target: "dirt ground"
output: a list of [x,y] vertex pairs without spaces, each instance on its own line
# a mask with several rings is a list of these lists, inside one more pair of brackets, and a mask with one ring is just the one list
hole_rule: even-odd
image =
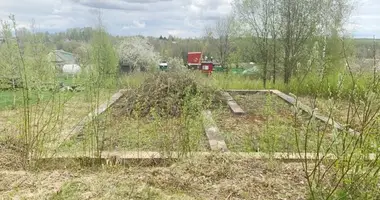
[[180,161],[169,167],[133,167],[129,168],[115,167],[108,167],[104,169],[94,170],[86,169],[79,171],[62,170],[33,172],[17,171],[0,171],[0,199],[122,199],[237,199],[306,199],[306,184],[301,165],[293,163],[280,163],[273,161],[262,161],[216,155],[201,157]]

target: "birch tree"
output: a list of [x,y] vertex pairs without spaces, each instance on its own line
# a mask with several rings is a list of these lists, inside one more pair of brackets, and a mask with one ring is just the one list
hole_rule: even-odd
[[269,45],[270,29],[270,15],[271,13],[270,0],[236,0],[234,5],[235,11],[242,24],[245,29],[250,32],[253,39],[254,44],[258,51],[258,61],[262,68],[262,76],[264,87],[266,87],[267,79],[268,68],[269,58],[269,51],[270,43]]
[[[269,48],[273,48],[272,56],[273,72],[276,75],[278,61],[283,59],[284,75],[284,83],[288,84],[295,70],[295,66],[303,66],[300,64],[308,62],[305,58],[312,50],[312,43],[322,37],[327,37],[330,35],[325,31],[327,27],[342,28],[344,19],[348,16],[344,11],[350,3],[349,1],[339,0],[322,0],[318,1],[310,0],[236,0],[234,4],[234,10],[239,19],[241,24],[251,35],[254,39],[254,45],[258,52],[258,62],[262,65],[264,86],[266,83],[269,59]],[[283,55],[279,56],[280,45],[284,51]],[[272,41],[272,46],[269,42]]]
[[228,59],[231,52],[231,46],[232,46],[231,42],[232,34],[234,30],[234,20],[231,15],[226,17],[220,18],[215,24],[213,28],[214,36],[216,37],[217,41],[218,52],[219,54],[221,65],[224,66],[227,64]]
[[272,83],[274,84],[276,83],[277,71],[278,71],[277,66],[277,62],[279,61],[278,56],[279,50],[278,39],[279,31],[278,31],[281,25],[280,22],[280,16],[278,15],[279,5],[279,0],[273,0],[271,1],[270,18],[269,22],[270,24],[270,35],[272,39]]

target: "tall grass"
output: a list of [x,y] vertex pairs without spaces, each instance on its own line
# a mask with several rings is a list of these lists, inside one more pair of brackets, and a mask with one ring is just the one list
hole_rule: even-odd
[[[328,124],[316,133],[310,131],[309,127],[316,120],[313,116],[309,120],[310,125],[296,132],[304,132],[300,137],[297,133],[295,137],[298,148],[298,153],[303,156],[307,151],[311,150],[321,156],[316,163],[311,163],[306,160],[303,163],[306,179],[309,187],[310,197],[313,199],[375,199],[379,198],[378,187],[379,181],[378,177],[380,172],[378,150],[376,133],[378,130],[378,123],[380,107],[378,103],[380,99],[378,91],[378,84],[379,80],[374,76],[369,76],[365,74],[356,74],[351,67],[351,63],[345,53],[345,43],[342,42],[346,65],[346,69],[336,74],[317,73],[315,77],[307,77],[297,84],[299,86],[294,86],[297,93],[307,93],[316,101],[321,97],[329,98],[329,113],[326,115],[332,118],[337,105],[341,99],[347,99],[349,103],[346,113],[346,120],[347,124],[357,116],[361,119],[361,123],[358,128],[360,133],[356,135],[348,131],[348,128],[344,130],[339,130],[335,129],[331,131]],[[319,54],[313,54],[309,60],[319,60],[323,72],[329,61],[322,57],[314,56]],[[308,139],[317,135],[317,145],[312,145]],[[327,160],[325,154],[331,154],[335,156],[336,160]],[[368,153],[374,153],[374,160],[368,160]],[[315,93],[311,95],[305,88]],[[293,117],[297,120],[297,111]],[[295,109],[300,110],[296,105]],[[363,187],[364,184],[370,187]]]
[[[333,63],[318,52],[318,48],[314,48],[313,52],[310,56],[308,66],[304,66],[304,73],[295,75],[288,85],[284,85],[279,81],[275,84],[269,84],[267,88],[280,90],[301,96],[308,96],[313,102],[312,108],[322,98],[324,103],[329,101],[327,110],[324,114],[330,118],[334,118],[336,114],[345,114],[343,123],[349,125],[354,121],[359,135],[354,135],[348,131],[348,127],[343,131],[333,128],[329,125],[319,126],[316,118],[311,116],[300,127],[299,122],[303,115],[297,103],[294,108],[293,119],[289,126],[294,125],[292,140],[290,143],[301,156],[306,156],[306,152],[313,152],[322,157],[315,162],[311,162],[305,159],[303,165],[311,199],[380,199],[378,192],[380,182],[379,175],[380,170],[378,126],[380,110],[379,79],[375,69],[373,74],[368,72],[360,73],[353,69],[352,62],[345,53],[346,47],[342,41],[344,68],[337,66],[337,70],[329,70],[328,67]],[[214,73],[211,80],[214,85],[223,89],[265,89],[260,80],[242,76],[229,74],[220,74]],[[265,134],[259,144],[260,148],[266,149],[270,152],[274,152],[278,145],[288,142],[290,138],[280,138],[287,141],[279,142],[279,132],[283,132],[273,118],[265,124]],[[348,103],[346,110],[342,111],[337,108],[343,101]],[[335,156],[336,160],[330,160],[324,155],[331,154]],[[368,153],[373,153],[372,160],[368,160]],[[266,111],[269,116],[272,110],[268,108]],[[336,113],[338,109],[340,113]]]
[[313,73],[308,74],[299,79],[296,78],[292,79],[288,85],[283,84],[279,79],[276,84],[267,82],[267,86],[265,89],[261,79],[256,78],[252,78],[248,76],[222,73],[214,73],[209,79],[212,83],[215,86],[222,89],[246,89],[250,90],[271,89],[276,89],[287,93],[289,92],[301,96],[312,96],[317,93],[319,98],[328,98],[332,97],[340,99],[348,98],[349,97],[353,86],[357,87],[356,91],[360,96],[364,96],[366,89],[370,87],[374,82],[370,81],[374,75],[370,73],[366,73],[354,74],[355,83],[346,70],[336,72],[325,75],[322,81],[317,74]]

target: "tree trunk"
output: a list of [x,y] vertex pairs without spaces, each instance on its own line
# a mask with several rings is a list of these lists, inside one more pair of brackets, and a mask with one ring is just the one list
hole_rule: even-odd
[[[264,87],[266,90],[267,76],[268,68],[269,52],[268,38],[266,35],[265,42],[265,59],[264,63],[265,61],[264,68],[264,72],[263,76],[264,75],[263,79],[264,83]],[[266,34],[267,36],[267,33]]]
[[291,74],[291,66],[292,68],[290,61],[291,52],[292,44],[292,31],[291,22],[292,18],[291,5],[292,2],[289,0],[287,2],[287,7],[286,22],[287,20],[286,27],[285,46],[285,51],[284,70],[284,83],[287,84],[290,82]]
[[16,85],[14,77],[12,80],[12,86],[13,100],[13,109],[17,108],[16,107],[16,90],[15,92]]
[[290,51],[289,49],[285,49],[285,53],[284,70],[284,83],[287,84],[290,82],[291,73],[290,58]]
[[272,82],[274,86],[276,82],[276,74],[277,50],[277,33],[275,16],[276,11],[278,11],[277,8],[277,4],[276,0],[273,0],[272,20],[271,23],[272,23],[271,30],[273,42],[273,60],[272,58],[273,66],[273,71]]
[[272,81],[274,85],[276,82],[276,64],[277,50],[276,41],[277,39],[275,34],[274,33],[273,40],[274,43],[273,48],[273,79]]
[[263,72],[263,79],[264,89],[266,89],[267,77],[267,67],[268,63],[269,62],[265,61]]

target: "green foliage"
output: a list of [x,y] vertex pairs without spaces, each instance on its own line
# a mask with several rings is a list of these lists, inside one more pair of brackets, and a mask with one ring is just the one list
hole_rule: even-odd
[[211,77],[211,81],[214,86],[223,89],[262,89],[263,85],[261,81],[257,79],[252,79],[249,77],[238,75],[237,75],[230,73],[213,73]]
[[173,58],[170,57],[167,61],[167,63],[170,71],[171,70],[185,70],[186,68],[186,66],[184,64],[182,59],[178,58],[177,57]]
[[[21,90],[16,90],[14,91],[10,90],[6,90],[4,91],[0,91],[0,111],[3,110],[15,109],[19,108],[23,108],[23,95]],[[44,91],[32,90],[29,97],[30,101],[29,100],[30,105],[42,104],[50,101],[56,94],[52,91]],[[74,95],[71,93],[63,93],[61,97],[65,99],[69,99]]]
[[[81,76],[79,77],[79,81],[85,84],[87,99],[90,103],[91,110],[97,110],[102,102],[100,102],[104,94],[108,99],[118,86],[118,58],[115,50],[109,35],[106,31],[102,24],[101,18],[99,16],[99,23],[97,28],[94,32],[89,53],[90,54],[89,58],[84,58],[89,60],[87,66],[83,66]],[[94,155],[100,158],[103,149],[102,140],[105,136],[106,132],[100,129],[101,123],[95,114],[91,116],[90,128],[85,136],[88,142],[85,149]],[[108,112],[105,112],[104,114],[107,119]],[[101,93],[104,89],[108,93]]]
[[9,77],[14,78],[20,78],[19,69],[18,71],[17,67],[20,63],[17,54],[18,50],[17,45],[17,41],[12,38],[12,34],[11,25],[6,21],[2,21],[2,28],[1,35],[5,41],[4,43],[0,45],[0,51],[1,55],[0,64],[0,69],[2,72],[2,76],[1,74],[0,79],[3,78]]
[[118,60],[116,52],[111,42],[108,34],[103,27],[99,27],[95,32],[91,45],[91,63],[88,70],[91,78],[88,80],[92,81],[88,84],[95,85],[99,87],[110,88],[115,87],[117,82],[118,66]]
[[49,60],[47,55],[50,53],[50,49],[47,46],[43,41],[43,37],[35,34],[33,34],[29,42],[25,43],[25,51],[24,49],[25,61],[23,61],[27,63],[24,73],[27,73],[27,77],[29,78],[28,82],[30,83],[30,87],[37,87],[44,83],[54,83],[56,79],[57,73],[55,67]]
[[[1,46],[1,54],[3,57],[1,66],[4,71],[4,78],[11,81],[12,86],[8,92],[0,91],[0,96],[5,97],[11,92],[13,97],[12,108],[18,108],[20,112],[16,125],[18,131],[12,133],[12,137],[21,143],[22,162],[24,167],[33,167],[35,159],[37,159],[46,152],[47,144],[52,141],[54,137],[53,133],[57,132],[60,123],[62,111],[62,106],[69,97],[64,94],[59,93],[55,85],[57,78],[55,68],[48,60],[49,47],[43,42],[45,41],[41,34],[19,30],[14,16],[10,16],[9,21],[2,21],[1,33],[4,38],[4,42]],[[6,100],[1,102],[2,106],[6,106],[10,103]]]

